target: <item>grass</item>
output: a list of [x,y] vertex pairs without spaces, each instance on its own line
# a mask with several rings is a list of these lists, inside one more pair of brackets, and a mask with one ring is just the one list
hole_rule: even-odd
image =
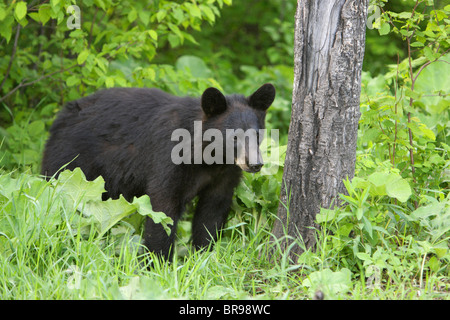
[[[121,221],[101,237],[92,220],[88,223],[81,218],[76,206],[64,206],[64,198],[68,196],[47,182],[30,174],[21,174],[14,180],[10,174],[2,174],[0,178],[0,268],[0,299],[238,299],[312,299],[319,291],[324,293],[326,299],[449,299],[449,288],[448,265],[440,264],[434,270],[430,261],[433,255],[406,254],[407,246],[398,246],[399,252],[382,246],[369,257],[376,260],[379,251],[379,260],[371,263],[353,258],[358,263],[352,264],[349,254],[344,251],[353,245],[350,240],[344,241],[324,228],[317,234],[317,251],[306,250],[295,263],[289,263],[287,252],[282,252],[270,233],[270,219],[264,222],[254,210],[234,216],[212,250],[193,251],[189,242],[189,221],[180,222],[180,238],[177,244],[175,259],[172,263],[160,261],[142,250],[138,232],[133,232],[129,222]],[[269,259],[269,252],[273,254],[273,259]]]

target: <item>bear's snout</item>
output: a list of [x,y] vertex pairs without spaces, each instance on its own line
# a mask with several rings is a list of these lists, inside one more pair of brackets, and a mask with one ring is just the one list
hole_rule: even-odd
[[262,163],[257,163],[259,164],[251,164],[250,163],[248,172],[255,173],[260,171],[263,165]]

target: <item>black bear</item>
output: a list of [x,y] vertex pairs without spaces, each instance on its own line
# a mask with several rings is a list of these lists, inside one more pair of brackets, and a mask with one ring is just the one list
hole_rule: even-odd
[[[156,224],[150,219],[146,220],[144,242],[148,249],[166,258],[171,258],[177,223],[189,202],[195,197],[199,196],[192,228],[193,245],[198,248],[207,246],[212,239],[216,240],[217,233],[225,224],[234,191],[240,180],[242,171],[257,172],[263,166],[258,144],[261,140],[260,129],[264,129],[265,114],[275,97],[275,88],[270,84],[265,84],[248,97],[236,94],[225,96],[216,88],[207,88],[200,98],[174,96],[157,89],[139,88],[115,88],[99,91],[89,96],[68,103],[59,114],[51,127],[42,162],[42,174],[48,177],[56,175],[63,165],[67,164],[67,169],[81,168],[90,181],[101,175],[104,179],[107,192],[102,198],[118,198],[121,193],[128,201],[145,194],[149,195],[154,210],[163,212],[174,220],[169,237],[160,224]],[[254,131],[258,137],[257,143],[244,143],[251,135],[243,137],[228,133],[238,129],[247,132]],[[218,146],[221,142],[228,147],[212,149],[207,140]],[[183,134],[188,134],[193,138],[179,143]],[[196,136],[203,140],[196,144]],[[207,132],[212,133],[205,139]]]

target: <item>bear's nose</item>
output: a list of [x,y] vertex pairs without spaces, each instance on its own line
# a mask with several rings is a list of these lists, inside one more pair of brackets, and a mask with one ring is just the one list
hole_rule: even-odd
[[264,164],[259,163],[257,164],[250,164],[249,167],[252,172],[259,172],[261,169],[263,165]]

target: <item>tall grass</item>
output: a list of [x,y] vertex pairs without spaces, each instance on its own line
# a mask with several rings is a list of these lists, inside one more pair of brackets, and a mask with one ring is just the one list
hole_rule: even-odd
[[288,298],[301,293],[284,288],[291,284],[292,278],[284,264],[275,264],[266,258],[267,244],[270,234],[255,221],[255,226],[245,226],[246,233],[238,226],[230,226],[225,232],[227,236],[218,240],[210,250],[194,251],[189,243],[180,238],[176,250],[176,257],[172,263],[159,260],[144,251],[137,242],[138,236],[121,232],[120,225],[102,237],[82,221],[76,207],[68,208],[62,204],[65,194],[52,187],[50,183],[28,174],[20,174],[17,179],[8,174],[1,176],[0,199],[0,299],[62,299],[159,298],[211,299],[226,298]]
[[[65,194],[48,182],[30,174],[22,173],[13,178],[11,173],[0,175],[0,299],[205,299],[310,299],[321,295],[328,299],[408,299],[431,298],[448,299],[448,277],[445,272],[432,272],[430,268],[423,268],[423,278],[420,273],[423,256],[418,254],[417,261],[406,261],[407,255],[400,252],[388,252],[387,260],[397,258],[404,266],[402,274],[363,265],[363,260],[352,266],[347,249],[353,245],[350,239],[346,240],[333,232],[326,225],[317,233],[317,245],[314,250],[308,249],[294,261],[289,261],[289,253],[281,250],[280,239],[276,241],[270,231],[274,215],[264,219],[255,210],[246,210],[231,217],[226,228],[211,250],[194,251],[189,242],[189,220],[180,223],[179,237],[173,262],[161,261],[151,254],[145,252],[140,244],[140,234],[132,229],[129,222],[122,221],[102,236],[80,216],[76,206],[64,206]],[[293,245],[303,245],[298,239]],[[429,262],[430,257],[425,255],[425,263]]]

